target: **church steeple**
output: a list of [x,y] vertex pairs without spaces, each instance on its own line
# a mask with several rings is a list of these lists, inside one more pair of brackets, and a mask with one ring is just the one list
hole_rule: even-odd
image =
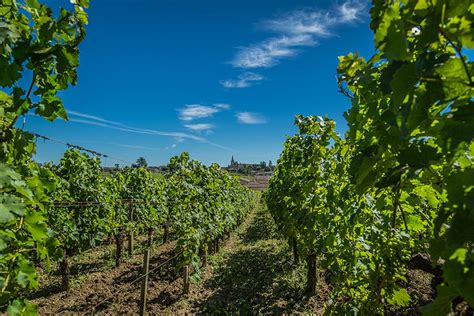
[[231,162],[231,166],[234,166],[235,165],[235,161],[233,156],[232,155]]

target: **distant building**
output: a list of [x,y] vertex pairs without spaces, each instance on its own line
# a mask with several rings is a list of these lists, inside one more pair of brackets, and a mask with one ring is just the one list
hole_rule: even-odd
[[268,165],[264,162],[258,163],[260,164],[241,163],[235,160],[233,155],[230,162],[229,166],[222,168],[230,172],[246,175],[254,175],[259,174],[267,176],[272,176],[273,174],[274,167],[270,161]]

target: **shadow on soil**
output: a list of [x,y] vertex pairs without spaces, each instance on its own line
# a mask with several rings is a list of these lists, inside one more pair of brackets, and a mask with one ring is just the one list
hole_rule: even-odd
[[246,231],[241,235],[242,241],[244,245],[250,245],[258,241],[265,240],[277,239],[278,235],[276,231],[272,219],[266,214],[262,212],[264,211],[259,211]]
[[291,311],[296,303],[305,300],[302,290],[284,277],[288,272],[294,269],[286,247],[280,239],[276,239],[276,233],[271,219],[263,211],[258,213],[242,236],[242,246],[230,254],[218,267],[214,277],[210,279],[203,285],[214,293],[205,300],[195,304],[195,308],[204,313],[233,313],[237,312],[246,314],[263,313],[279,313]]
[[[97,272],[103,271],[111,265],[106,261],[98,261],[93,263],[79,262],[72,262],[70,269],[70,276],[71,280],[79,276]],[[63,292],[60,282],[61,274],[59,268],[55,267],[49,274],[52,278],[55,278],[56,282],[50,282],[46,285],[44,285],[38,290],[32,293],[29,297],[29,299],[35,299],[47,297],[56,294]]]
[[[138,242],[133,260],[129,256],[124,255],[124,261],[118,269],[114,264],[113,251],[106,250],[102,254],[98,250],[91,254],[84,254],[80,261],[71,262],[71,280],[75,280],[76,278],[85,277],[94,273],[99,272],[87,281],[94,289],[90,295],[85,295],[71,304],[67,304],[67,309],[63,311],[76,312],[90,311],[93,306],[96,306],[95,312],[106,310],[118,300],[129,299],[125,296],[129,293],[138,291],[141,285],[141,281],[136,279],[140,277],[142,271],[141,256],[136,253],[142,253],[146,246],[146,242]],[[165,245],[153,245],[156,247],[152,251],[152,256],[150,260],[150,270],[160,266],[150,277],[150,282],[157,280],[163,280],[171,282],[179,277],[175,267],[175,260],[168,262],[169,258],[174,256],[174,243],[169,243]],[[71,301],[75,294],[86,292],[81,286],[73,286],[69,294],[62,290],[60,284],[60,275],[59,270],[55,269],[50,272],[51,277],[50,282],[31,295],[29,299],[37,299],[46,298],[56,294],[60,296],[59,300]],[[111,293],[123,293],[119,295],[111,295]],[[138,304],[138,299],[133,298],[134,301]],[[90,260],[90,262],[85,262],[85,260]],[[101,301],[101,305],[96,305]]]

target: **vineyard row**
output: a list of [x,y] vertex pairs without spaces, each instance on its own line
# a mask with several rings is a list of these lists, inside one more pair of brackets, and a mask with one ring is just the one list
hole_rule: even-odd
[[[288,237],[295,255],[306,258],[308,267],[307,286],[309,292],[314,293],[318,282],[318,269],[327,269],[332,290],[327,311],[346,314],[388,314],[395,311],[402,313],[421,311],[428,315],[445,315],[455,312],[458,304],[474,307],[474,65],[462,51],[474,49],[474,4],[470,1],[432,0],[388,1],[373,1],[370,12],[376,52],[369,60],[352,53],[340,57],[337,72],[340,92],[349,98],[352,106],[345,114],[349,129],[343,138],[335,132],[335,122],[326,117],[308,116],[295,118],[300,133],[287,138],[266,196],[267,205],[281,231]],[[435,298],[432,303],[421,308],[417,296],[409,287],[408,267],[429,272]]]
[[[53,260],[59,262],[63,290],[68,291],[70,286],[70,257],[99,245],[112,235],[116,246],[115,257],[116,267],[123,261],[123,243],[128,236],[129,252],[133,252],[133,242],[135,234],[148,234],[149,246],[157,229],[164,227],[164,242],[167,242],[170,229],[176,239],[176,253],[179,253],[177,268],[193,273],[198,274],[209,249],[238,225],[256,204],[258,198],[257,194],[241,185],[237,179],[216,165],[206,166],[189,158],[187,153],[171,159],[169,166],[171,171],[165,175],[156,175],[144,168],[132,168],[118,169],[109,175],[103,174],[99,158],[90,156],[75,149],[68,149],[57,165],[46,164],[39,167],[46,181],[42,182],[43,198],[36,204],[12,197],[12,201],[17,207],[24,207],[22,211],[35,213],[33,220],[25,220],[23,229],[36,230],[39,237],[23,251],[10,259],[10,265],[19,264],[18,269],[10,269],[6,272],[2,302],[15,306],[15,300],[27,297],[28,291],[39,286],[35,270],[35,262]],[[14,234],[2,239],[7,247],[16,243],[21,235],[15,218],[25,213],[13,213],[5,223]],[[189,292],[189,275],[185,284],[185,292]],[[34,311],[34,306],[24,300],[24,305]],[[45,246],[49,252],[41,251],[40,245]],[[27,257],[34,257],[34,261],[27,261]],[[20,288],[19,292],[12,292],[16,288]],[[44,235],[39,235],[47,227]]]

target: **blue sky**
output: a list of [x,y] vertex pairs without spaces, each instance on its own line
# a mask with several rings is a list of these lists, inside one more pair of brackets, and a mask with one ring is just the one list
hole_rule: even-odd
[[[69,122],[57,121],[52,123],[28,115],[25,129],[62,141],[74,143],[132,163],[141,155],[153,166],[167,163],[170,157],[185,151],[190,152],[192,158],[208,163],[214,162],[227,165],[232,155],[239,161],[252,162],[277,160],[286,136],[296,133],[293,124],[295,114],[327,115],[337,121],[339,133],[347,130],[343,114],[351,102],[338,92],[335,77],[338,56],[353,52],[369,57],[373,52],[373,35],[369,28],[368,7],[359,2],[335,1],[256,0],[250,1],[91,0],[87,37],[80,47],[81,52],[78,85],[61,94],[69,114]],[[36,160],[41,161],[58,161],[65,149],[63,145],[39,140]],[[108,166],[122,162],[109,158],[102,162]],[[66,5],[67,1],[51,1],[47,4],[55,6],[60,2]]]

